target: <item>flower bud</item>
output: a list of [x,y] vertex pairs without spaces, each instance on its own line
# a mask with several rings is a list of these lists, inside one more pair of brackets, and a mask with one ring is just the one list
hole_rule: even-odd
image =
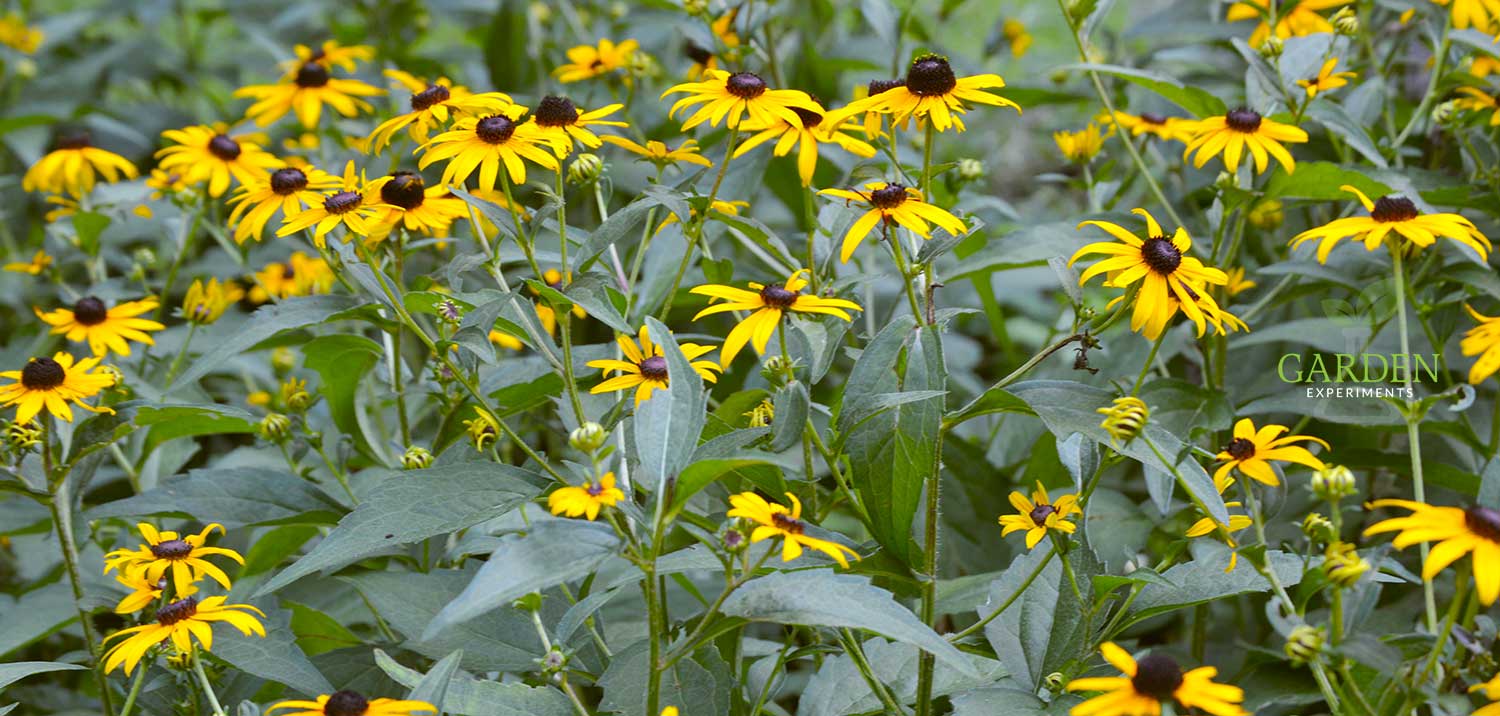
[[609,9],[609,13],[612,19],[618,20],[623,18],[629,11],[628,7],[625,3],[618,1],[611,3]]
[[1270,36],[1256,49],[1262,56],[1268,59],[1275,59],[1282,55],[1284,48],[1284,41],[1274,34]]
[[475,407],[476,419],[464,421],[467,434],[476,451],[482,452],[489,448],[498,438],[499,432],[499,424],[492,414],[482,408]]
[[602,174],[604,165],[599,156],[591,153],[585,153],[577,156],[568,168],[567,175],[568,181],[578,186],[589,186],[599,179]]
[[539,24],[548,24],[552,18],[552,9],[549,3],[538,0],[530,4],[528,8],[528,12],[531,18]]
[[1110,407],[1097,409],[1096,412],[1107,416],[1100,425],[1110,435],[1113,442],[1123,445],[1128,444],[1142,431],[1149,419],[1149,408],[1143,401],[1133,396],[1115,398]]
[[1325,551],[1325,560],[1323,568],[1330,582],[1342,588],[1348,588],[1358,581],[1363,575],[1372,569],[1370,562],[1359,555],[1354,544],[1336,541],[1330,544]]
[[1315,543],[1331,543],[1336,541],[1338,535],[1335,527],[1329,519],[1320,513],[1314,512],[1307,514],[1302,523],[1302,530],[1305,536]]
[[555,674],[563,671],[569,660],[567,655],[557,646],[553,645],[551,649],[539,661],[539,665],[543,674]]
[[749,411],[741,414],[748,419],[748,427],[755,428],[768,427],[773,423],[775,413],[774,404],[770,399],[764,399]]
[[738,554],[748,547],[749,540],[746,534],[737,528],[729,526],[723,534],[722,541],[725,551],[731,554]]
[[1295,666],[1300,666],[1315,659],[1321,650],[1325,640],[1324,629],[1304,624],[1293,629],[1291,633],[1287,638],[1284,648],[1285,653]]
[[1213,185],[1221,190],[1226,190],[1236,188],[1237,184],[1235,176],[1232,172],[1225,170],[1221,170],[1216,177]]
[[409,446],[400,459],[404,470],[409,470],[426,469],[432,464],[433,456],[427,449],[419,446]]
[[600,424],[593,422],[586,422],[579,427],[572,431],[569,436],[569,445],[580,452],[592,453],[603,447],[607,441],[609,434]]
[[1437,104],[1431,111],[1430,117],[1435,124],[1442,125],[1450,124],[1458,115],[1459,111],[1459,100],[1450,100]]
[[1250,210],[1247,217],[1251,225],[1261,230],[1268,231],[1278,229],[1284,221],[1284,207],[1282,201],[1275,199],[1264,199],[1255,203]]
[[9,423],[5,429],[5,438],[10,449],[16,452],[24,452],[40,444],[41,430],[38,424],[34,421],[29,421],[25,423]]
[[626,58],[626,70],[633,77],[647,79],[655,78],[662,74],[661,66],[654,56],[642,51],[636,51]]
[[296,367],[298,358],[297,353],[290,348],[284,346],[273,349],[271,356],[271,364],[273,371],[277,377],[284,377]]
[[289,379],[280,385],[280,396],[282,405],[288,410],[297,413],[303,412],[312,404],[312,395],[307,391],[305,380]]
[[767,356],[762,365],[761,375],[769,383],[778,388],[785,384],[787,373],[796,369],[796,360],[791,360],[778,353]]
[[979,159],[973,158],[963,158],[957,161],[957,167],[958,177],[965,182],[970,182],[978,180],[985,176],[985,166]]
[[439,301],[436,305],[436,310],[440,318],[447,323],[457,326],[461,321],[463,316],[463,308],[457,302],[446,298]]
[[1313,473],[1310,482],[1312,491],[1320,498],[1332,502],[1356,495],[1358,491],[1354,475],[1346,466],[1330,464]]
[[1043,678],[1043,686],[1050,691],[1056,693],[1061,691],[1064,687],[1066,683],[1066,679],[1062,673],[1058,672],[1052,672]]
[[683,0],[683,10],[690,15],[698,16],[707,12],[709,7],[708,0]]
[[1338,34],[1346,36],[1354,36],[1358,34],[1361,28],[1359,19],[1353,8],[1346,6],[1330,17],[1330,21]]
[[279,413],[269,413],[257,425],[256,431],[259,437],[270,442],[281,442],[288,438],[291,427],[291,421],[287,416]]

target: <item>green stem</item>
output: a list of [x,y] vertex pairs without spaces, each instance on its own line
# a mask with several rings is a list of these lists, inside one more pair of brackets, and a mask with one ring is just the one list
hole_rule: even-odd
[[903,716],[906,712],[886,687],[875,674],[856,636],[852,631],[842,627],[839,631],[839,639],[848,654],[868,686],[883,704],[886,713],[892,716]]
[[666,322],[675,299],[675,295],[681,284],[694,252],[702,238],[705,225],[712,210],[736,148],[740,130],[737,126],[730,129],[726,151],[704,206],[690,226],[685,227],[685,233],[688,239],[682,260],[677,270],[671,287],[666,295],[663,308],[659,316],[659,320]]
[[164,385],[171,385],[173,379],[176,375],[182,364],[188,352],[189,348],[199,326],[198,322],[189,322],[189,331],[168,369],[167,373],[164,380]]
[[218,700],[212,684],[203,669],[197,648],[191,652],[190,659],[192,669],[199,681],[213,711],[214,716],[226,716],[223,708]]
[[1155,360],[1162,343],[1168,333],[1164,330],[1153,343],[1146,359],[1130,393],[1132,397],[1137,396],[1151,367]]
[[[1404,390],[1407,397],[1403,415],[1406,423],[1412,471],[1414,500],[1425,503],[1425,488],[1420,441],[1419,424],[1421,420],[1420,409],[1414,395],[1410,368],[1404,375]],[[1386,244],[1392,260],[1395,288],[1395,297],[1401,353],[1410,360],[1410,347],[1409,332],[1406,314],[1406,299],[1404,269],[1401,244],[1397,239],[1390,239]],[[1423,580],[1426,624],[1430,632],[1436,629],[1436,601],[1432,582]],[[1421,560],[1424,564],[1428,557],[1429,546],[1423,541],[1420,545]]]
[[1427,116],[1433,103],[1437,97],[1436,92],[1451,45],[1450,33],[1452,28],[1451,15],[1446,13],[1448,19],[1445,23],[1441,41],[1434,57],[1434,64],[1421,102],[1399,134],[1393,140],[1391,146],[1397,167],[1404,166],[1404,157],[1401,148],[1414,130]]
[[149,670],[150,663],[145,661],[138,665],[138,673],[136,674],[121,710],[118,716],[129,716],[133,708],[139,693],[145,681],[145,677]]
[[1048,554],[997,609],[963,630],[947,637],[950,642],[957,642],[981,630],[990,622],[1005,612],[1030,586],[1032,582],[1039,577],[1045,568],[1058,553],[1054,544]]

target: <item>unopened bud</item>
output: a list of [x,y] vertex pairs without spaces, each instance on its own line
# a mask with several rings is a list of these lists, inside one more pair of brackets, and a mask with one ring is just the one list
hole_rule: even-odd
[[1264,57],[1270,59],[1278,58],[1282,55],[1284,48],[1284,43],[1281,38],[1273,34],[1266,39],[1256,50]]
[[581,186],[587,186],[592,184],[600,178],[604,164],[598,155],[590,153],[585,153],[577,156],[569,166],[567,173],[568,180],[572,183]]
[[1353,8],[1349,7],[1344,7],[1332,16],[1331,15],[1330,21],[1338,34],[1346,36],[1353,36],[1358,34],[1361,27],[1359,19]]
[[1452,122],[1459,112],[1459,100],[1450,100],[1437,104],[1431,111],[1431,118],[1434,123],[1440,125],[1446,125]]
[[1332,542],[1325,551],[1325,560],[1323,568],[1330,582],[1342,588],[1348,588],[1358,581],[1361,577],[1372,569],[1370,562],[1359,555],[1354,544],[1342,542]]
[[1356,495],[1358,490],[1355,478],[1351,470],[1345,466],[1329,464],[1313,473],[1310,482],[1311,489],[1319,497],[1328,501],[1336,501]]
[[602,425],[594,422],[586,422],[571,432],[569,436],[569,445],[580,452],[592,453],[603,447],[607,441],[609,435]]
[[284,346],[275,348],[272,352],[271,357],[271,363],[274,373],[279,377],[283,377],[296,367],[298,357],[296,352],[289,348]]
[[1253,205],[1247,217],[1252,226],[1265,231],[1275,230],[1281,226],[1284,220],[1284,204],[1278,199],[1263,199]]
[[404,470],[411,470],[426,469],[432,464],[433,456],[429,450],[419,446],[409,446],[400,458]]
[[1112,442],[1122,445],[1128,444],[1143,430],[1149,419],[1149,407],[1141,400],[1133,396],[1125,396],[1114,399],[1110,407],[1096,409],[1096,412],[1106,416],[1100,426],[1111,436]]
[[1320,513],[1315,512],[1307,514],[1302,523],[1302,530],[1305,536],[1315,543],[1333,543],[1337,538],[1337,532],[1332,522]]
[[256,429],[258,436],[265,440],[272,442],[281,442],[287,438],[291,427],[291,422],[288,416],[278,413],[270,413],[260,420]]
[[1323,646],[1325,640],[1324,631],[1320,628],[1304,624],[1294,628],[1287,638],[1284,648],[1285,653],[1295,666],[1300,666],[1316,659]]
[[957,166],[957,172],[960,179],[966,182],[971,182],[985,177],[985,168],[983,163],[979,159],[971,158],[963,158],[958,161]]
[[10,448],[17,452],[24,452],[40,444],[41,430],[35,421],[29,421],[25,423],[11,423],[6,426],[5,433],[5,439]]

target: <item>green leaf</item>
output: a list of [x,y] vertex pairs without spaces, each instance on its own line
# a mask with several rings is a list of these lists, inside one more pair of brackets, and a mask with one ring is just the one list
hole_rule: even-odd
[[446,712],[445,699],[449,686],[458,669],[463,654],[462,650],[456,650],[438,661],[407,694],[406,699],[425,702],[433,705],[439,714]]
[[[401,646],[430,658],[440,658],[458,650],[463,650],[462,666],[469,670],[526,672],[536,670],[536,661],[544,653],[529,615],[519,610],[509,609],[495,610],[445,631],[432,640],[424,640],[420,637],[441,606],[453,600],[473,578],[473,571],[439,569],[424,573],[377,571],[340,578],[356,589],[391,628],[406,638]],[[544,609],[544,619],[550,619],[549,613]]]
[[794,381],[779,389],[773,402],[774,416],[772,423],[772,437],[770,445],[772,451],[779,452],[787,450],[801,443],[810,411],[810,398],[807,386],[799,381]]
[[78,617],[73,594],[65,583],[55,582],[25,593],[18,598],[5,594],[0,594],[0,657],[4,657],[16,649],[53,632]]
[[1092,71],[1113,75],[1150,90],[1187,111],[1197,118],[1201,118],[1226,114],[1227,106],[1215,96],[1203,90],[1186,85],[1176,79],[1161,73],[1109,64],[1074,64],[1059,68],[1065,70]]
[[667,483],[686,467],[697,445],[706,420],[707,395],[703,388],[703,381],[683,354],[668,329],[654,318],[646,318],[647,329],[653,343],[660,347],[667,362],[669,379],[667,388],[653,393],[652,398],[636,407],[633,425],[635,457],[640,465],[634,476],[637,483],[665,497]]
[[171,393],[175,388],[192,383],[232,358],[248,351],[259,343],[285,331],[323,323],[336,316],[368,303],[358,297],[334,295],[316,295],[291,298],[261,307],[232,333],[201,356],[179,375],[164,392]]
[[[1052,551],[1040,544],[1012,563],[992,586],[989,603],[980,612],[984,617],[1009,600],[1031,574],[1046,562],[1040,574],[1008,608],[985,627],[985,635],[1012,678],[1033,688],[1039,687],[1048,674],[1060,670],[1065,663],[1081,656],[1091,641],[1094,625],[1079,617],[1092,604],[1093,586],[1091,580],[1100,570],[1100,566],[1087,546],[1078,546],[1066,557],[1047,558]],[[1070,559],[1081,597],[1076,595],[1062,565],[1062,558]]]
[[[332,692],[333,686],[312,664],[305,653],[297,646],[292,628],[290,612],[276,607],[274,600],[260,599],[249,602],[267,614],[263,621],[267,636],[244,635],[232,630],[220,630],[213,642],[212,654],[237,669],[268,680],[285,684],[309,696]],[[229,603],[244,602],[242,598],[231,593]]]
[[318,571],[330,572],[393,547],[460,530],[504,514],[539,494],[544,477],[510,465],[477,462],[446,465],[428,469],[390,473],[310,552],[259,588],[257,595],[269,594],[300,578]]
[[353,438],[358,449],[367,456],[383,461],[381,454],[368,438],[358,410],[356,399],[366,375],[383,355],[382,346],[359,335],[341,334],[317,337],[303,346],[304,363],[307,368],[317,372],[321,378],[320,393],[327,403],[331,417],[339,430]]
[[622,333],[630,334],[636,331],[619,312],[611,297],[611,290],[607,278],[594,274],[588,274],[576,278],[566,289],[566,296],[583,308],[589,316]]
[[683,222],[689,219],[689,208],[680,195],[663,187],[653,186],[644,191],[636,200],[614,213],[582,241],[571,257],[573,272],[578,273],[612,244],[616,246],[617,251],[622,257],[640,238],[640,233],[634,230],[656,207],[665,206]]
[[754,621],[839,628],[862,629],[915,646],[934,655],[962,674],[977,677],[978,671],[971,660],[917,618],[910,610],[896,602],[890,593],[871,584],[868,577],[836,573],[827,568],[792,572],[777,572],[750,580],[732,594],[722,605],[723,614]]
[[161,444],[173,439],[203,435],[228,434],[245,434],[254,433],[257,419],[253,413],[226,405],[197,405],[178,404],[153,406],[142,405],[136,409],[132,421],[137,427],[150,427],[143,451],[148,454]]
[[[730,694],[735,685],[733,673],[714,648],[704,648],[687,658],[683,658],[661,674],[660,704],[677,706],[682,714],[730,714]],[[658,716],[646,713],[646,691],[643,687],[649,677],[650,652],[647,639],[640,639],[613,656],[597,684],[605,691],[599,706],[599,712],[614,712],[627,716]]]
[[1264,194],[1268,197],[1333,201],[1355,201],[1355,196],[1340,189],[1343,185],[1353,185],[1373,199],[1391,192],[1390,187],[1370,179],[1361,172],[1352,168],[1345,168],[1331,162],[1315,161],[1304,161],[1297,164],[1295,172],[1289,174],[1283,169],[1278,167],[1268,184]]
[[[826,657],[800,697],[797,713],[801,716],[845,716],[850,714],[883,712],[881,701],[871,691],[862,674],[847,654]],[[862,647],[876,680],[890,688],[897,701],[911,704],[916,699],[919,650],[911,645],[875,637],[864,642]],[[952,669],[945,663],[938,664],[934,674],[933,695],[939,697],[993,683],[1006,673],[997,661],[968,654],[977,676],[965,675]]]
[[536,522],[528,533],[505,536],[462,593],[445,605],[423,632],[422,639],[430,641],[444,630],[495,609],[505,607],[518,598],[587,576],[618,549],[619,541],[612,529],[603,524],[582,520],[561,519]]
[[672,515],[685,505],[690,498],[720,478],[739,469],[760,465],[774,464],[763,454],[747,453],[743,455],[699,460],[692,463],[678,475],[673,493]]
[[80,245],[84,252],[91,256],[97,256],[99,251],[99,238],[102,233],[111,223],[110,217],[93,211],[82,211],[72,215],[71,220],[74,226]]
[[[1243,593],[1257,593],[1269,591],[1270,587],[1265,578],[1255,571],[1248,558],[1238,559],[1233,571],[1226,571],[1230,557],[1228,548],[1213,542],[1194,543],[1194,560],[1171,568],[1160,576],[1171,585],[1149,584],[1140,592],[1122,628],[1159,614]],[[1266,553],[1267,560],[1284,585],[1289,588],[1300,582],[1302,577],[1302,558],[1298,555],[1273,550]]]
[[1485,465],[1480,472],[1480,481],[1477,498],[1478,504],[1491,509],[1500,509],[1500,457],[1492,457]]
[[[529,686],[522,684],[480,680],[461,672],[450,674],[442,704],[442,712],[459,716],[572,716],[572,706],[563,693],[554,688]],[[382,650],[374,649],[375,663],[396,682],[408,688],[413,688],[424,681],[424,675],[398,663]]]
[[1374,165],[1382,169],[1389,167],[1388,163],[1363,125],[1351,116],[1338,104],[1329,102],[1314,102],[1308,107],[1307,116],[1321,124],[1330,132],[1337,135]]
[[68,670],[88,670],[85,666],[60,662],[26,661],[0,664],[0,691],[11,684],[21,679],[34,674]]
[[92,520],[119,517],[170,515],[186,515],[203,522],[219,522],[229,529],[250,525],[283,524],[294,522],[332,523],[345,509],[306,480],[282,471],[251,467],[232,467],[195,470],[143,493],[97,506],[87,511],[86,518]]

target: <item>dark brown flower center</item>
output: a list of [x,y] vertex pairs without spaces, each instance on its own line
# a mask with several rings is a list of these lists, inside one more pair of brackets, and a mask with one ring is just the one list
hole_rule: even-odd
[[1500,511],[1480,506],[1475,506],[1465,510],[1465,524],[1469,531],[1493,543],[1500,543]]
[[1047,518],[1056,512],[1056,508],[1052,505],[1048,504],[1038,504],[1030,511],[1029,516],[1034,525],[1041,526],[1045,525]]
[[910,67],[904,84],[911,93],[921,96],[938,96],[945,95],[954,89],[957,83],[956,77],[946,58],[935,55],[926,55],[915,60]]
[[1168,655],[1152,653],[1137,661],[1137,674],[1131,680],[1132,686],[1137,693],[1151,697],[1160,702],[1168,702],[1175,700],[1175,692],[1184,680],[1178,664]]
[[793,305],[801,292],[786,289],[783,285],[773,284],[762,287],[759,295],[767,306],[780,309],[788,308]]
[[1244,133],[1252,133],[1260,128],[1262,121],[1261,115],[1254,111],[1246,108],[1239,108],[1230,111],[1225,115],[1226,125],[1232,130]]
[[1255,444],[1247,438],[1238,437],[1233,439],[1226,445],[1224,449],[1234,460],[1241,461],[1248,459],[1254,456],[1255,452]]
[[873,80],[868,85],[868,96],[874,96],[905,85],[905,80],[901,79],[892,79],[888,80]]
[[24,388],[31,390],[48,390],[63,384],[66,378],[66,371],[60,364],[51,358],[41,357],[32,359],[22,370],[21,381]]
[[324,207],[329,214],[344,214],[356,209],[361,205],[362,197],[358,192],[348,191],[342,191],[325,198]]
[[771,515],[772,522],[775,527],[790,534],[799,535],[803,534],[805,530],[805,526],[803,522],[785,513],[779,512],[773,512]]
[[870,205],[880,209],[892,209],[901,205],[908,197],[905,185],[892,183],[870,192]]
[[283,280],[290,280],[296,277],[295,269],[289,264],[283,266],[281,274]]
[[701,65],[707,65],[709,61],[713,59],[713,55],[711,51],[700,46],[694,43],[689,42],[683,49],[684,55],[690,59],[695,63]]
[[1181,265],[1182,255],[1179,249],[1168,239],[1164,237],[1153,237],[1146,240],[1141,247],[1141,254],[1143,259],[1152,271],[1160,275],[1168,275],[1172,273]]
[[73,310],[75,321],[86,326],[93,326],[104,322],[108,317],[108,308],[100,298],[88,296],[78,300],[75,304]]
[[604,490],[602,483],[589,482],[585,484],[585,490],[587,494],[593,497],[598,497]]
[[1147,124],[1156,125],[1161,125],[1165,123],[1167,119],[1164,115],[1146,112],[1139,115],[1141,120]]
[[298,70],[294,81],[299,87],[312,88],[326,86],[330,78],[328,69],[321,64],[314,62],[309,62],[303,64]]
[[539,103],[535,111],[535,119],[538,125],[546,127],[564,127],[573,125],[577,122],[579,114],[575,105],[568,98],[549,95],[543,98]]
[[1408,198],[1398,195],[1388,195],[1380,198],[1375,202],[1374,207],[1371,211],[1371,217],[1378,222],[1387,223],[1400,222],[1415,219],[1420,213],[1414,203]]
[[823,114],[798,107],[789,107],[801,120],[804,127],[810,129],[817,127],[824,118]]
[[450,90],[445,86],[433,84],[420,92],[411,94],[410,105],[414,111],[422,111],[430,108],[451,98]]
[[288,167],[277,170],[273,173],[270,180],[270,186],[273,192],[279,195],[289,195],[307,188],[308,178],[302,170],[294,167]]
[[208,151],[214,156],[223,161],[233,161],[241,155],[241,148],[238,142],[224,134],[216,134],[208,143]]
[[726,88],[728,92],[737,97],[747,100],[754,99],[762,95],[767,90],[767,86],[763,79],[754,73],[742,72],[731,75],[726,81]]
[[662,381],[668,379],[668,366],[665,357],[661,356],[652,356],[644,359],[639,365],[640,373],[644,379],[657,381]]
[[159,559],[178,560],[188,557],[193,549],[192,545],[181,539],[172,539],[163,541],[150,547],[152,554]]
[[85,148],[92,146],[91,137],[88,131],[78,130],[58,134],[55,140],[56,149],[63,150],[73,150]]
[[369,704],[365,697],[355,691],[347,690],[340,690],[330,695],[323,708],[325,716],[362,716],[368,709]]
[[480,119],[475,125],[476,134],[482,141],[492,144],[500,144],[509,140],[516,130],[517,124],[509,118],[503,115],[492,115]]
[[407,171],[399,171],[392,174],[390,180],[381,186],[381,198],[384,203],[394,205],[406,210],[412,210],[421,206],[425,199],[425,184],[420,175]]
[[159,609],[156,614],[156,619],[161,626],[170,626],[190,618],[196,615],[198,603],[194,597],[187,597],[168,604]]

